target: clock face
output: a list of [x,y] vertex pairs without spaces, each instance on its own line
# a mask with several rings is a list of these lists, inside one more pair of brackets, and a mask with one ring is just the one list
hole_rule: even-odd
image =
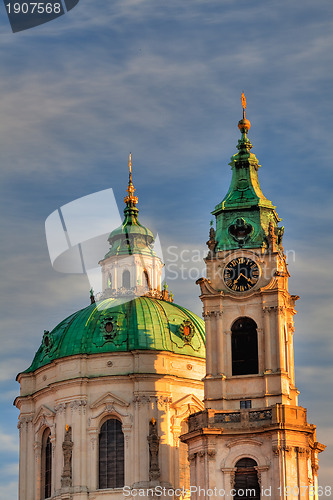
[[243,292],[248,290],[252,288],[257,282],[259,278],[259,268],[257,264],[252,260],[246,257],[237,257],[231,261],[227,264],[224,270],[224,280],[227,287],[234,291],[239,292]]

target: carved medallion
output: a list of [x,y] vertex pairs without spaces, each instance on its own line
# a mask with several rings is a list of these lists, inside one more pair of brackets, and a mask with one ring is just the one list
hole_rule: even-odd
[[182,324],[179,327],[179,331],[184,343],[189,344],[190,344],[193,337],[195,333],[195,329],[194,326],[190,320],[184,320]]

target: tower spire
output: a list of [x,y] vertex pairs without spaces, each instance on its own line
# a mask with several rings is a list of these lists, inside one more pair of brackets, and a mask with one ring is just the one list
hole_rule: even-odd
[[131,157],[131,153],[129,153],[129,178],[127,190],[128,194],[129,195],[124,198],[124,201],[127,206],[127,208],[135,208],[138,202],[138,198],[137,196],[133,196],[135,191],[132,180],[132,168]]
[[[237,145],[238,152],[231,157],[232,176],[231,183],[228,191],[221,203],[217,205],[212,213],[216,216],[216,233],[214,241],[216,240],[216,251],[240,248],[269,248],[274,251],[281,250],[283,229],[278,227],[280,219],[275,211],[275,207],[262,193],[258,177],[259,162],[255,155],[251,153],[252,145],[247,135],[251,125],[250,121],[244,116],[247,104],[244,92],[241,93],[241,101],[243,116],[238,125],[241,135]],[[271,245],[271,236],[273,232],[276,238]],[[274,226],[270,230],[270,224]]]

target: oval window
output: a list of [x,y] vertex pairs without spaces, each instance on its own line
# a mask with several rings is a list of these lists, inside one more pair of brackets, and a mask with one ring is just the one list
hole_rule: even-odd
[[105,325],[105,329],[107,333],[111,333],[113,329],[113,325],[112,322],[107,322]]

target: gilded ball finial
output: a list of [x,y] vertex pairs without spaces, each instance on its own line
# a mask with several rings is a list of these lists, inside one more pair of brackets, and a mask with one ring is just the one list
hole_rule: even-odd
[[250,121],[245,118],[245,110],[247,106],[247,104],[244,92],[242,92],[241,96],[241,100],[243,111],[243,118],[239,121],[238,126],[239,130],[243,133],[247,133],[251,126],[251,125]]

